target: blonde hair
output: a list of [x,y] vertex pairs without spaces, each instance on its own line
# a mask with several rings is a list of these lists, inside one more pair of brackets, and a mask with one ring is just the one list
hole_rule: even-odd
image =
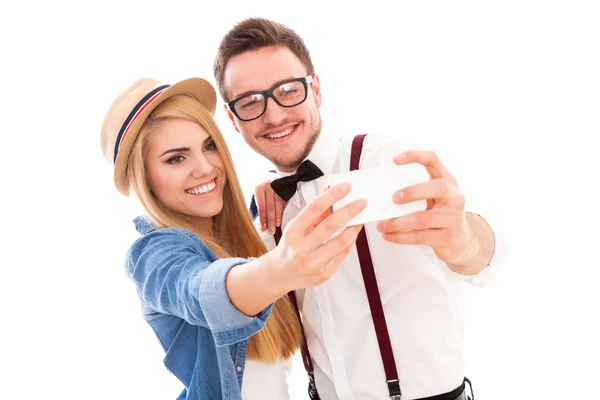
[[[151,219],[160,227],[177,227],[186,229],[194,233],[204,241],[219,258],[236,257],[259,257],[267,251],[254,226],[247,208],[231,157],[224,139],[211,114],[193,98],[187,95],[176,95],[162,102],[152,113],[145,122],[133,147],[127,166],[127,177],[129,186],[136,194]],[[151,192],[146,176],[144,161],[153,135],[164,122],[171,119],[181,119],[197,123],[208,132],[215,144],[223,163],[227,181],[223,194],[223,207],[220,213],[213,217],[212,226],[208,223],[201,225],[182,214],[167,208]],[[299,348],[302,340],[301,327],[292,304],[287,295],[277,300],[264,328],[249,339],[247,358],[273,363],[280,358],[289,359]]]

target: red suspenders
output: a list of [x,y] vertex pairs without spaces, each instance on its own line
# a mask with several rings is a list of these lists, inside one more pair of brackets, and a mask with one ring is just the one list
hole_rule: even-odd
[[[356,243],[363,279],[372,316],[385,373],[390,397],[393,400],[398,400],[402,397],[392,348],[375,274],[364,227],[359,234]],[[320,399],[314,383],[314,370],[305,337],[303,332],[303,343],[301,347],[302,356],[305,368],[309,376],[309,398],[316,400]],[[350,170],[358,169],[363,142],[366,135],[358,135],[353,139],[350,166]],[[295,308],[299,319],[300,315],[294,292],[292,291],[289,296]],[[281,229],[277,228],[274,237],[277,245],[281,237]]]

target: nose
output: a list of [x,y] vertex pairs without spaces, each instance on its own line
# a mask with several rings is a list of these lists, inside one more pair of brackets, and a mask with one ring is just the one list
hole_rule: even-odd
[[267,100],[267,106],[265,112],[262,116],[262,119],[265,124],[270,124],[276,126],[280,124],[283,120],[287,118],[287,110],[283,107],[276,103],[270,96]]
[[206,157],[202,153],[195,161],[195,163],[191,173],[192,177],[197,179],[212,174],[213,170],[213,166]]

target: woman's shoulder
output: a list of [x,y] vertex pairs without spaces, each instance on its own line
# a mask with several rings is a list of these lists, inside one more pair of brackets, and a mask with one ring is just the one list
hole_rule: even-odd
[[134,241],[129,250],[127,256],[128,261],[134,261],[144,253],[163,253],[186,252],[192,252],[210,259],[214,258],[214,254],[201,238],[187,229],[175,227],[159,227],[146,216],[140,216],[133,220],[140,237]]
[[137,216],[133,221],[136,229],[141,236],[141,238],[148,236],[154,236],[152,237],[167,235],[177,235],[189,238],[198,238],[195,234],[188,230],[183,228],[173,227],[160,227],[155,224],[149,217],[145,216]]

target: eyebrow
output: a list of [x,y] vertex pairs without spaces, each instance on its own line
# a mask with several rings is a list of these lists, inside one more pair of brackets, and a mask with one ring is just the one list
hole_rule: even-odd
[[[292,79],[296,79],[295,77],[291,76],[290,77],[282,79],[276,82],[270,87],[267,90],[271,89],[283,83]],[[263,91],[251,90],[242,93],[234,97],[231,101],[244,96]]]
[[159,156],[159,158],[163,157],[165,155],[170,153],[181,152],[190,151],[190,148],[188,147],[182,147],[178,148],[174,148],[166,151]]
[[[161,154],[158,158],[160,158],[167,154],[171,153],[182,152],[190,151],[191,150],[190,147],[178,147],[180,148],[175,148],[168,150]],[[213,140],[211,136],[209,136],[204,140],[203,145],[203,146],[207,144],[209,141]]]

